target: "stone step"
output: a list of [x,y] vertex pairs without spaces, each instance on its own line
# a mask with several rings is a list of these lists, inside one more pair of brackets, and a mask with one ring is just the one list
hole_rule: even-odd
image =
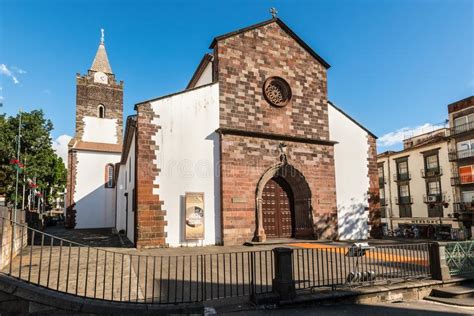
[[468,283],[462,285],[456,286],[446,287],[434,289],[432,290],[430,295],[431,297],[446,298],[455,298],[457,299],[470,298],[474,301],[474,283]]
[[429,296],[424,298],[427,300],[445,304],[452,305],[470,307],[474,307],[474,298],[452,298],[439,297]]

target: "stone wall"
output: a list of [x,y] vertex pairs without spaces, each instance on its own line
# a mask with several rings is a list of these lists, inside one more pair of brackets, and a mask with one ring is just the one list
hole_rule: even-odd
[[[243,129],[250,131],[266,132],[298,136],[314,139],[329,140],[326,68],[312,56],[287,33],[276,21],[264,26],[223,39],[217,42],[214,54],[217,58],[217,75],[220,88],[220,127]],[[291,88],[292,96],[288,104],[283,107],[271,106],[265,99],[262,92],[265,79],[276,75],[286,80]]]
[[[28,241],[28,233],[26,228],[22,229],[21,226],[13,225],[10,219],[14,219],[13,210],[9,209],[6,207],[0,207],[0,228],[1,226],[0,235],[1,246],[0,253],[0,270],[7,266],[9,263],[11,258],[17,256],[22,248],[26,246]],[[25,225],[25,212],[17,209],[17,222]],[[13,241],[13,253],[12,250],[12,239]]]
[[80,140],[82,139],[84,132],[84,124],[83,120],[85,116],[94,117],[98,117],[98,105],[103,104],[105,108],[105,118],[117,120],[116,132],[118,144],[122,144],[123,114],[123,82],[116,83],[114,78],[109,75],[109,84],[105,84],[95,83],[92,74],[81,76],[78,74],[76,78],[76,128],[75,139]]
[[[77,164],[77,151],[73,150],[72,149],[72,143],[71,141],[68,145],[68,151],[67,174],[67,197],[66,206],[69,208],[74,202],[74,195],[76,190]],[[74,225],[70,226],[74,228]]]
[[[278,146],[280,142],[276,140],[265,139],[232,135],[221,135],[222,154],[221,158],[222,178],[222,213],[223,241],[225,245],[241,244],[252,239],[256,228],[255,224],[256,214],[256,191],[259,180],[267,169],[280,162]],[[312,193],[311,202],[313,210],[313,216],[314,234],[316,238],[335,238],[337,216],[333,153],[333,146],[329,145],[299,143],[294,142],[286,142],[288,163],[304,175]]]
[[136,216],[135,221],[136,225],[135,235],[136,247],[141,248],[166,246],[166,235],[165,230],[166,222],[164,217],[166,213],[162,208],[162,203],[158,194],[154,194],[154,179],[158,176],[160,171],[156,165],[156,155],[157,145],[153,139],[160,127],[153,122],[155,115],[149,103],[145,103],[137,106],[137,110],[136,169]]
[[379,187],[377,159],[376,138],[370,135],[367,136],[368,148],[368,166],[369,188],[368,197],[369,195],[369,214],[370,236],[373,237],[382,237],[383,233],[381,223],[380,196]]

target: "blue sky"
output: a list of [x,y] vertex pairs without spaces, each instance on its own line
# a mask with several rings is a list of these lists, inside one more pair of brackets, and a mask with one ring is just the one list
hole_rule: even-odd
[[214,37],[270,18],[269,7],[276,7],[282,20],[287,24],[332,66],[328,73],[329,98],[381,138],[381,150],[400,147],[399,140],[405,135],[426,130],[447,118],[447,104],[474,94],[474,1],[404,0],[254,1],[49,1],[1,0],[0,8],[0,95],[3,106],[0,110],[9,114],[16,113],[21,106],[24,110],[42,108],[55,125],[53,138],[74,133],[75,97],[75,73],[86,73],[91,64],[99,42],[101,26],[106,30],[105,42],[112,68],[118,79],[125,81],[124,115],[133,114],[133,105],[139,101],[182,90],[188,82],[203,54]]

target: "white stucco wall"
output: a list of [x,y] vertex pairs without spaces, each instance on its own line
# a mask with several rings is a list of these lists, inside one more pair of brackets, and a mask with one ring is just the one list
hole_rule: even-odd
[[368,133],[352,121],[345,115],[335,108],[330,104],[328,104],[330,139],[339,142],[334,146],[335,157],[336,191],[337,199],[338,227],[339,239],[344,240],[352,240],[367,239],[368,235],[368,212],[365,207],[368,207],[367,194],[369,188],[368,167],[368,144],[367,139]]
[[82,140],[87,142],[110,143],[114,144],[118,143],[117,134],[117,119],[110,119],[87,116],[83,118],[84,126],[84,132]]
[[210,84],[212,81],[212,62],[209,62],[205,69],[196,83],[195,87],[198,87],[203,85]]
[[[130,149],[127,157],[125,163],[120,165],[116,188],[117,186],[117,217],[116,228],[118,231],[125,230],[127,238],[132,242],[134,242],[134,212],[136,211],[133,207],[133,197],[135,185],[135,136],[132,136],[132,141],[130,145]],[[127,198],[124,195],[128,192],[128,209],[126,205]],[[128,220],[125,218],[128,217]]]
[[[160,195],[160,200],[164,201],[163,208],[166,212],[167,225],[165,229],[167,234],[166,241],[170,246],[192,245],[211,245],[220,242],[220,184],[218,171],[219,151],[219,140],[218,135],[215,131],[219,126],[219,104],[218,83],[152,102],[152,109],[160,117],[153,122],[161,127],[155,136],[155,140],[158,146],[156,164],[161,171],[153,183],[159,186],[154,190],[154,194]],[[200,241],[184,241],[184,197],[186,192],[204,192],[205,224],[205,239]]]
[[120,154],[95,152],[89,151],[79,151],[77,154],[77,173],[74,197],[77,212],[76,217],[76,229],[87,228],[115,227],[115,188],[105,188],[105,169],[108,163],[114,164],[120,160]]

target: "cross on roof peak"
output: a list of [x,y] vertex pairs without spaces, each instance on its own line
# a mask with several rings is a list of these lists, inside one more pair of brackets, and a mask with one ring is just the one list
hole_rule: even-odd
[[270,10],[270,12],[272,16],[272,18],[277,18],[278,10],[277,12],[276,8],[272,7]]

